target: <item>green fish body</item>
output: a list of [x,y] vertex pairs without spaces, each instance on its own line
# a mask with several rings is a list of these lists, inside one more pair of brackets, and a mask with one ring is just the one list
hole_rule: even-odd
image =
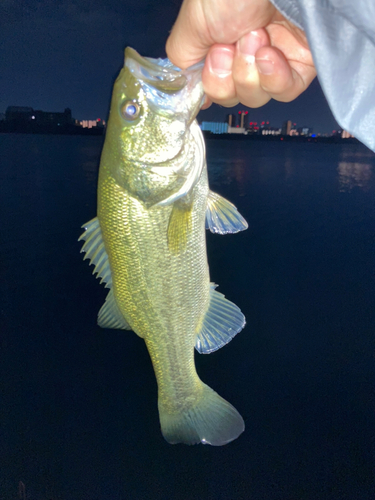
[[218,233],[236,232],[247,228],[246,222],[231,203],[209,190],[203,138],[195,117],[199,110],[203,96],[199,65],[182,72],[167,60],[144,58],[128,47],[125,52],[125,64],[114,85],[110,113],[100,165],[98,191],[98,210],[96,218],[84,225],[85,231],[80,239],[86,240],[82,250],[95,266],[95,271],[110,290],[98,317],[98,324],[105,328],[131,329],[144,339],[152,361],[158,384],[158,406],[162,433],[169,443],[201,443],[223,445],[235,439],[244,429],[244,423],[237,410],[201,381],[196,372],[194,360],[194,348],[203,353],[213,352],[227,343],[244,327],[245,319],[239,308],[218,293],[210,282],[206,251],[205,228]]

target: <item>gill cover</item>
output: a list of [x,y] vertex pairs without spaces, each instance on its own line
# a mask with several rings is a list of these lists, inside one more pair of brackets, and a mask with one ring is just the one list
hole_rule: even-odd
[[199,179],[205,163],[205,149],[202,135],[198,125],[194,120],[200,108],[204,94],[201,79],[202,63],[182,71],[166,59],[143,58],[133,49],[125,48],[125,63],[114,85],[111,108],[103,154],[104,160],[118,184],[148,208],[155,205],[168,205],[186,195],[195,185]]

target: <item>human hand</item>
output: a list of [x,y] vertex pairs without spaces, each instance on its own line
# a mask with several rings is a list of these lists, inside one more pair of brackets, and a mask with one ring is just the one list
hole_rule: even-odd
[[253,108],[262,106],[272,98],[279,101],[288,102],[299,96],[309,85],[317,74],[304,32],[290,22],[267,0],[184,0],[178,17],[166,44],[166,51],[169,58],[176,66],[183,68],[189,67],[206,57],[202,78],[208,101],[204,107],[208,107],[212,101],[228,108],[240,103]]

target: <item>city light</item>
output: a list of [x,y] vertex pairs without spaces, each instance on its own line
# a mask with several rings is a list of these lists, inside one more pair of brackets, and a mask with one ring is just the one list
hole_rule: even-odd
[[[262,119],[258,121],[249,119],[256,114],[251,110],[238,110],[227,115],[225,120],[216,122],[205,121],[200,124],[201,128],[204,132],[217,135],[224,134],[234,134],[238,137],[242,135],[256,137],[262,137],[266,140],[275,139],[279,136],[280,140],[292,141],[301,141],[313,139],[331,142],[337,142],[342,140],[350,142],[355,139],[351,132],[343,129],[332,130],[332,134],[313,133],[312,127],[305,125],[299,125],[290,119],[285,120],[281,126],[272,125],[269,120]],[[70,108],[65,108],[63,112],[54,112],[38,110],[25,106],[8,106],[5,113],[0,113],[0,132],[16,132],[20,131],[38,133],[60,133],[101,135],[105,133],[106,122],[101,118],[80,120],[74,119]]]

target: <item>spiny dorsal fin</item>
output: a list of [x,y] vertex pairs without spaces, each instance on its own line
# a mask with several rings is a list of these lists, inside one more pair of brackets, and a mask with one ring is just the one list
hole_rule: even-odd
[[122,329],[131,330],[131,328],[125,319],[123,315],[118,307],[114,297],[113,290],[111,289],[108,294],[105,301],[98,314],[98,325],[103,328],[118,329]]
[[189,236],[192,227],[191,214],[191,207],[180,206],[178,202],[175,202],[172,209],[168,226],[168,248],[172,254],[177,255],[186,249],[188,234]]
[[195,347],[197,351],[204,354],[208,354],[219,349],[229,342],[234,336],[244,328],[246,322],[244,316],[239,308],[233,303],[226,299],[224,295],[215,290],[217,285],[210,283],[210,300],[209,307],[204,318],[201,330],[197,335]]
[[247,229],[248,225],[246,221],[237,210],[235,206],[227,200],[218,194],[210,190],[207,201],[206,218],[206,229],[210,229],[211,232],[220,234],[235,233]]
[[82,226],[86,230],[80,237],[78,241],[84,240],[85,242],[80,252],[85,252],[84,260],[86,259],[90,259],[90,265],[94,264],[95,266],[93,274],[97,273],[97,278],[102,278],[100,283],[106,282],[105,288],[110,288],[112,285],[112,277],[107,253],[105,249],[99,222],[98,218],[96,217]]

